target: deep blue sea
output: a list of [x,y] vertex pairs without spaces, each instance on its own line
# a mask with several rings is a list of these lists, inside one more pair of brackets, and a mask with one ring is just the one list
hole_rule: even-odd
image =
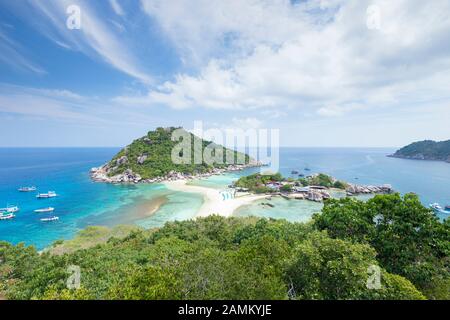
[[[170,191],[160,184],[129,186],[112,185],[92,182],[89,177],[89,169],[102,164],[109,160],[120,149],[111,148],[0,148],[0,208],[9,205],[18,205],[21,209],[12,220],[0,221],[0,239],[14,243],[23,242],[41,249],[60,239],[69,239],[79,230],[91,225],[137,224],[147,228],[162,226],[166,221],[188,219],[194,216],[203,201],[200,195]],[[414,192],[420,195],[422,202],[426,205],[433,202],[438,202],[442,205],[450,204],[450,163],[439,162],[406,160],[385,157],[396,150],[391,149],[333,148],[281,148],[280,153],[280,172],[289,177],[291,170],[297,170],[306,174],[317,172],[323,172],[347,181],[360,184],[392,184],[395,189],[401,193]],[[18,187],[36,185],[39,192],[56,191],[59,196],[52,199],[37,200],[35,192],[21,193],[17,191]],[[241,175],[248,174],[252,170],[224,177],[214,177],[201,183],[220,188]],[[51,223],[43,223],[39,219],[49,214],[36,214],[33,210],[50,206],[57,208],[53,214],[59,216],[61,220]],[[149,206],[156,205],[157,212],[150,216],[145,216],[142,212],[149,212]],[[289,218],[296,215],[302,207],[295,207],[284,217]],[[270,216],[270,211],[263,214]],[[311,169],[308,173],[305,168]]]

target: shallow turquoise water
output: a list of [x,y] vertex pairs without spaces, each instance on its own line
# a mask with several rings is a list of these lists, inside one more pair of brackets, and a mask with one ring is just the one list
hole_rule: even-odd
[[[14,220],[0,222],[0,239],[15,243],[22,242],[35,245],[41,249],[58,239],[69,239],[79,230],[90,225],[136,224],[148,228],[161,226],[167,221],[191,219],[203,202],[201,195],[170,191],[161,184],[120,186],[91,182],[88,173],[90,168],[105,163],[120,149],[114,148],[28,148],[25,149],[0,149],[0,208],[8,204],[17,204],[22,209]],[[450,164],[442,162],[417,161],[389,158],[385,156],[395,150],[389,149],[381,149],[285,148],[280,150],[280,172],[288,177],[293,169],[306,174],[317,172],[328,173],[340,179],[360,184],[379,184],[390,183],[400,193],[413,192],[419,194],[424,205],[437,201],[443,205],[450,204]],[[274,199],[275,208],[261,206],[258,202],[239,209],[237,215],[255,215],[267,217],[284,218],[294,221],[307,221],[311,214],[320,210],[320,204],[295,200]],[[223,189],[241,176],[255,172],[260,169],[250,169],[246,171],[211,177],[192,183],[198,185]],[[54,189],[60,196],[53,199],[37,200],[34,193],[19,193],[17,187],[35,185],[43,192]],[[38,220],[46,214],[36,214],[32,210],[49,206],[56,207],[55,215],[60,217],[59,221],[51,223],[43,223]],[[160,209],[150,217],[141,215],[145,208],[153,203],[160,203]],[[440,215],[442,219],[449,215]],[[312,171],[304,171],[306,167]]]
[[[320,212],[324,204],[303,200],[297,200],[293,199],[289,200],[279,197],[273,197],[270,201],[265,199],[256,201],[250,205],[244,206],[235,211],[234,215],[239,217],[244,216],[255,216],[269,218],[280,218],[295,222],[305,222],[309,220],[314,213]],[[274,204],[274,207],[267,206],[266,203]]]

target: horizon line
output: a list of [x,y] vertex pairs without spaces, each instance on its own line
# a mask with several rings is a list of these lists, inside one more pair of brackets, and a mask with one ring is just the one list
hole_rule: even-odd
[[[38,149],[53,148],[67,148],[65,149],[73,148],[71,149],[80,148],[90,149],[99,148],[124,148],[127,146],[0,146],[0,149],[29,149],[34,148]],[[343,148],[368,148],[379,149],[388,148],[392,149],[393,148],[402,148],[398,146],[297,146],[285,145],[283,146],[279,146],[279,148]],[[245,146],[245,148],[258,148],[258,146]],[[239,148],[243,146],[235,146]],[[223,146],[229,148],[231,147]]]

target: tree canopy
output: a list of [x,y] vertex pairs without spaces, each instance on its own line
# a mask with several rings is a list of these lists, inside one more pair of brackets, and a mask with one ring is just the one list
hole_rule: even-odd
[[398,194],[377,196],[365,202],[349,198],[338,200],[331,199],[326,202],[321,214],[314,215],[314,225],[320,230],[326,230],[331,237],[370,245],[377,251],[377,259],[382,267],[389,272],[404,276],[431,298],[450,298],[450,274],[449,267],[450,239],[450,224],[448,219],[442,224],[431,210],[427,209],[421,204],[417,195],[413,194],[406,194],[403,198]]
[[[448,245],[445,241],[449,224],[439,224],[426,209],[413,206],[412,213],[401,213],[416,202],[409,196],[404,199],[394,196],[382,196],[366,204],[346,199],[327,202],[323,213],[309,223],[293,223],[283,220],[210,216],[202,219],[168,223],[160,229],[149,230],[133,229],[125,236],[117,231],[105,242],[76,249],[72,241],[69,250],[64,250],[64,243],[56,242],[57,254],[50,249],[40,254],[32,247],[0,243],[0,291],[9,299],[425,299],[425,294],[434,299],[438,291],[444,294],[443,280],[448,275],[437,272],[448,255]],[[67,289],[68,267],[72,265],[79,266],[81,271],[81,289]],[[380,226],[391,224],[387,222],[371,222],[370,216],[377,216],[370,210],[376,210],[397,224],[389,232]],[[375,289],[367,286],[369,270],[374,267],[379,268],[381,286]],[[421,277],[426,277],[426,270],[433,270],[435,286],[430,292],[414,271],[420,270]],[[412,235],[409,221],[401,228],[401,219],[393,219],[398,215],[409,216],[416,222],[411,228],[423,228],[418,237]],[[429,268],[416,264],[411,254],[419,255],[416,259],[428,263]],[[422,248],[413,246],[419,239],[426,242]],[[103,238],[105,232],[91,230],[88,235],[100,233]],[[346,220],[357,219],[348,227],[344,226]],[[399,257],[393,246],[405,252]],[[398,237],[408,239],[402,244]],[[87,236],[85,232],[80,235],[84,240]],[[400,260],[392,262],[391,257]]]

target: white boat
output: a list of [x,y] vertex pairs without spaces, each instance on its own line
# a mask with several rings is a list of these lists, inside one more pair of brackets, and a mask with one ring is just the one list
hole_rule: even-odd
[[43,218],[41,218],[40,221],[45,222],[50,222],[59,220],[59,217],[55,216],[51,216],[53,217]]
[[7,220],[11,219],[15,217],[15,215],[11,213],[7,214],[0,214],[0,220]]
[[0,208],[0,213],[14,213],[19,211],[21,209],[17,206],[10,206],[8,204],[6,208]]
[[445,214],[450,214],[450,210],[449,212],[447,208],[447,205],[445,210],[437,203],[432,203],[434,204],[430,204],[430,208],[436,213]]
[[49,191],[46,193],[40,193],[35,197],[39,199],[46,198],[52,198],[57,196],[57,194],[53,191]]
[[432,203],[434,204],[430,204],[430,208],[436,211],[443,211],[443,208],[437,203]]
[[17,190],[20,192],[30,192],[35,191],[38,189],[34,186],[30,186],[32,187],[21,187]]
[[39,213],[53,212],[55,209],[53,207],[50,207],[46,208],[38,209],[34,210],[34,212]]

